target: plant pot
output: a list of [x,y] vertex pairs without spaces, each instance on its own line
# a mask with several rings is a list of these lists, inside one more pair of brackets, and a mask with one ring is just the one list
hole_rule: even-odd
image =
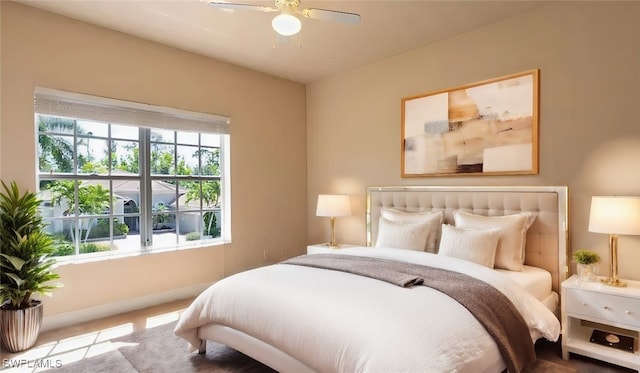
[[30,348],[35,344],[39,334],[43,316],[43,307],[41,301],[32,301],[33,306],[25,309],[7,309],[0,307],[0,337],[3,344],[10,352],[18,352],[26,350]]
[[597,272],[598,268],[596,264],[595,263],[589,264],[582,264],[578,263],[577,266],[577,270],[579,279],[583,281],[595,281],[596,279]]

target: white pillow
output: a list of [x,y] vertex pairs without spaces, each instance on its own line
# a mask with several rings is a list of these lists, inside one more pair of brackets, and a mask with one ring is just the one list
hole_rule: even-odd
[[383,207],[381,210],[381,217],[391,222],[398,223],[424,223],[430,225],[425,251],[435,253],[437,248],[437,240],[439,236],[440,227],[443,222],[444,216],[442,211],[420,212],[409,212]]
[[453,257],[476,263],[490,268],[494,268],[494,262],[500,234],[500,229],[468,229],[451,226],[443,223],[439,252],[438,250],[438,255]]
[[375,248],[393,248],[420,251],[424,251],[427,244],[429,234],[431,230],[430,224],[422,222],[412,223],[399,223],[388,220],[381,216],[379,222],[378,233]]
[[536,218],[529,211],[511,215],[497,216],[484,216],[472,214],[467,212],[457,211],[454,215],[455,226],[462,228],[487,229],[498,228],[501,232],[498,244],[494,266],[497,268],[518,271],[522,271],[524,262],[526,237],[527,231]]

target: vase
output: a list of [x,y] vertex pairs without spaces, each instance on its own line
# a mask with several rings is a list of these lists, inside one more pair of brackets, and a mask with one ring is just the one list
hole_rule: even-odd
[[41,301],[32,301],[36,304],[26,309],[18,309],[14,310],[6,309],[0,309],[0,335],[3,345],[11,352],[18,352],[26,350],[30,348],[35,344],[39,334],[43,316],[43,307]]
[[595,263],[587,264],[582,264],[578,263],[577,266],[578,276],[580,280],[585,281],[595,281],[596,279],[597,272],[598,268],[596,264]]

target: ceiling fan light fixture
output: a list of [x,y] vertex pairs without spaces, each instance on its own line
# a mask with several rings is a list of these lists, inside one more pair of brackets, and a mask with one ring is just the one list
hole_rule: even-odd
[[301,21],[296,17],[290,14],[283,13],[274,17],[272,21],[272,26],[275,31],[279,34],[285,36],[289,36],[297,34],[301,29]]

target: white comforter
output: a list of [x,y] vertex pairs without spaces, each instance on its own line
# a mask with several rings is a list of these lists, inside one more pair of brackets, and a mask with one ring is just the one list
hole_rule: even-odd
[[[499,371],[505,368],[497,346],[478,321],[462,306],[444,294],[425,286],[404,289],[381,281],[340,272],[292,265],[277,264],[236,274],[214,284],[200,295],[183,314],[174,331],[189,342],[192,352],[199,344],[197,327],[211,323],[225,325],[246,333],[274,346],[319,372],[472,372]],[[359,255],[398,260],[458,271],[485,281],[504,293],[521,312],[534,340],[541,336],[554,341],[559,337],[560,325],[556,317],[542,304],[513,281],[498,272],[469,262],[427,253],[394,249],[350,248],[335,252],[347,255]]]

